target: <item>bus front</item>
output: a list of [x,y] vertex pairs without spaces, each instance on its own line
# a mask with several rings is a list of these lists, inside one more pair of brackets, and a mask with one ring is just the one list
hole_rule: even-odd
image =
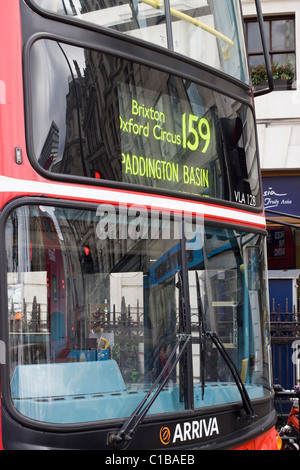
[[[4,163],[0,230],[5,250],[1,250],[1,339],[6,346],[6,360],[2,367],[2,440],[4,449],[194,450],[203,449],[277,449],[271,367],[267,271],[265,245],[266,237],[255,120],[239,0],[136,1],[44,0],[24,0],[20,2],[20,24],[22,32],[25,125],[23,130],[26,146],[17,148],[14,171]],[[3,142],[8,150],[12,142]]]

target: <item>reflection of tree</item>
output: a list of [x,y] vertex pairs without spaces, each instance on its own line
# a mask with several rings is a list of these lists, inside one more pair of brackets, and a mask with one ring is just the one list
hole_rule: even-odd
[[115,337],[115,344],[112,350],[112,359],[116,360],[119,366],[124,379],[127,383],[139,381],[140,379],[140,371],[138,353],[138,344],[134,338],[128,338],[127,336],[119,335]]
[[143,336],[140,336],[140,330],[141,326],[139,316],[135,322],[130,314],[130,305],[126,306],[125,296],[122,296],[121,307],[121,312],[114,322],[110,325],[115,333],[115,343],[112,352],[112,358],[117,361],[123,376],[126,382],[136,382],[141,380],[141,367],[139,361],[139,345],[143,340]]
[[40,319],[41,321],[40,314],[40,305],[38,305],[36,296],[34,296],[32,306],[32,311],[30,329],[31,331],[35,331],[36,332],[40,331]]

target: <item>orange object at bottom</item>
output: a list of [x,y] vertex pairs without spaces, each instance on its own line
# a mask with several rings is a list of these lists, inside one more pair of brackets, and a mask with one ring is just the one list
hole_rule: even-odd
[[273,428],[259,436],[254,439],[235,448],[233,450],[281,450],[281,439],[278,434],[275,428]]

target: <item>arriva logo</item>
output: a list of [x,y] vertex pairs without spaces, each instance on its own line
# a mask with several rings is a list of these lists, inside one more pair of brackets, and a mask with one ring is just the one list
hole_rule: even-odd
[[164,445],[168,445],[172,441],[172,443],[176,443],[178,441],[183,442],[191,440],[200,439],[206,437],[210,437],[214,435],[219,435],[219,429],[217,419],[216,417],[208,419],[195,420],[191,422],[178,423],[175,428],[174,432],[173,439],[171,437],[171,432],[169,428],[165,426],[162,427],[159,434],[161,443]]
[[167,427],[162,427],[160,430],[160,439],[162,443],[162,444],[167,445],[170,443],[171,437],[171,433],[169,428]]

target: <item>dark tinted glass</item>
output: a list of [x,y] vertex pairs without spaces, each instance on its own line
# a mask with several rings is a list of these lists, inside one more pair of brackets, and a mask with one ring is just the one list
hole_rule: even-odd
[[228,200],[254,206],[259,205],[259,182],[256,155],[256,144],[253,115],[247,106],[220,94],[191,82],[151,68],[96,51],[72,46],[49,40],[40,40],[33,45],[30,66],[31,74],[33,146],[35,157],[40,166],[49,172],[148,187]]

